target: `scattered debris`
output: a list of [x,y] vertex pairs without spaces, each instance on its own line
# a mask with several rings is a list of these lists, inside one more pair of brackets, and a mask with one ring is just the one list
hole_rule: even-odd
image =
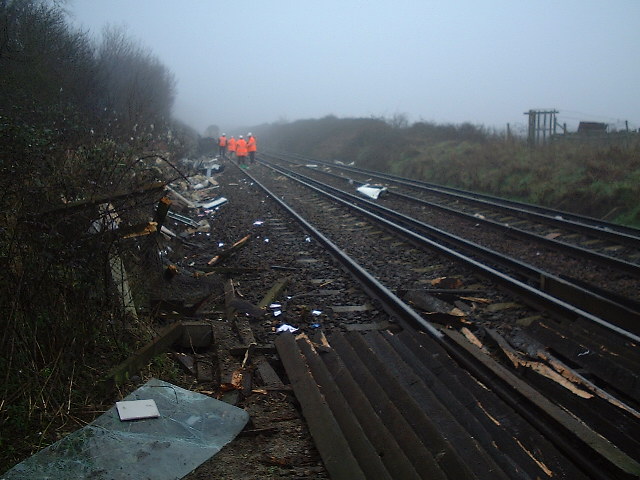
[[557,232],[553,232],[544,236],[544,238],[549,239],[555,239],[561,236],[562,234]]

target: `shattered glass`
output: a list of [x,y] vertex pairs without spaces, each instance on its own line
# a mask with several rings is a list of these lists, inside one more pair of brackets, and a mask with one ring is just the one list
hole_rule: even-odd
[[94,479],[98,480],[127,479],[142,479],[165,480],[181,478],[218,452],[223,446],[235,438],[248,422],[249,416],[244,410],[201,394],[189,391],[153,378],[124,399],[128,401],[154,399],[161,417],[134,421],[121,421],[115,406],[91,423],[32,456],[5,473],[0,480],[28,479],[45,480]]

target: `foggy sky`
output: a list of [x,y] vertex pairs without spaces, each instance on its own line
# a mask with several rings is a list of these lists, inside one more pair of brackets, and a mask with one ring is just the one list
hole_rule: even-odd
[[527,119],[523,113],[529,109],[558,108],[558,119],[574,130],[579,120],[606,122],[621,130],[628,119],[630,128],[640,128],[640,0],[532,0],[262,0],[228,1],[210,0],[71,0],[66,7],[76,25],[99,38],[104,25],[125,26],[129,36],[151,50],[175,75],[177,81],[176,116],[200,132],[213,123],[230,132],[232,127],[327,116],[356,117],[406,115],[410,122],[422,120],[443,123],[469,122],[490,127],[524,129]]

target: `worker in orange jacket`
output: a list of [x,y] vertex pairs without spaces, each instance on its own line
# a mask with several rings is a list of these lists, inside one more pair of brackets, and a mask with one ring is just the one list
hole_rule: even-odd
[[225,133],[224,133],[219,137],[218,141],[219,151],[219,156],[224,159],[226,155],[226,151],[227,141]]
[[257,149],[256,139],[252,134],[251,132],[248,133],[247,148],[250,159],[250,163],[255,163],[255,157]]
[[246,163],[246,157],[248,153],[247,147],[247,143],[244,139],[242,135],[240,135],[236,143],[236,156],[241,167],[242,166],[246,166],[245,161]]
[[228,140],[227,145],[227,149],[229,158],[233,158],[235,154],[236,148],[236,140],[234,136],[232,135],[230,139]]

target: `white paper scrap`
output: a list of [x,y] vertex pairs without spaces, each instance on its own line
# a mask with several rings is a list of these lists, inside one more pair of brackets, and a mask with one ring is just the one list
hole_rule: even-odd
[[124,401],[116,402],[116,405],[121,421],[135,420],[149,418],[156,418],[160,416],[156,403],[152,398],[147,400],[142,400]]

